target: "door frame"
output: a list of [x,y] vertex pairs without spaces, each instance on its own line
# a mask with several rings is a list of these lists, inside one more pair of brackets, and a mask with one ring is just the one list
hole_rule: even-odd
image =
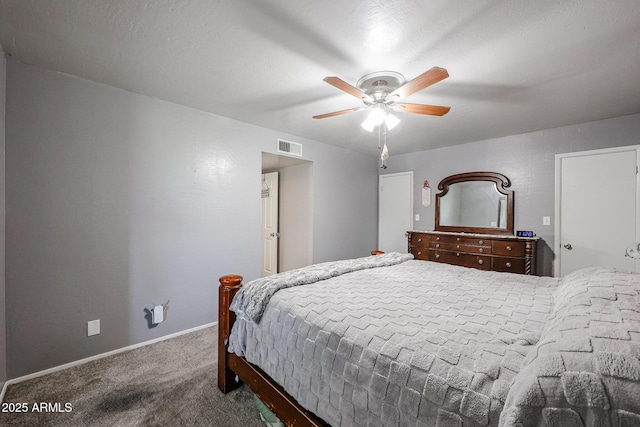
[[[630,145],[626,146],[562,153],[555,155],[555,188],[554,231],[554,246],[553,251],[555,255],[554,268],[554,277],[560,277],[561,258],[562,254],[561,245],[560,203],[561,183],[561,161],[566,158],[593,155],[607,154],[628,151],[635,151],[636,155],[636,234],[635,238],[636,242],[640,242],[640,171],[638,170],[640,163],[640,145]],[[635,260],[635,272],[639,272],[640,260]]]
[[379,175],[378,196],[378,249],[382,249],[382,214],[382,201],[381,192],[382,182],[383,178],[387,178],[397,176],[405,175],[409,176],[410,180],[409,187],[410,185],[409,198],[409,219],[410,229],[414,228],[413,227],[414,195],[414,190],[413,186],[414,182],[414,171],[406,171],[397,173],[385,174]]
[[[262,197],[261,218],[261,258],[260,277],[266,277],[270,275],[278,273],[279,263],[279,204],[279,179],[280,173],[277,171],[262,173],[262,184],[266,183],[266,175],[276,175],[272,182],[272,186],[266,189],[274,191],[266,197]],[[275,230],[272,230],[269,237],[265,236],[265,199],[271,199],[273,203],[272,208],[272,212],[275,219],[273,226]],[[267,266],[265,262],[266,257],[265,252],[266,245],[265,240],[273,242],[271,246],[274,252],[270,254],[271,256],[271,266]],[[269,274],[264,273],[268,271],[266,267],[270,267],[274,270]]]

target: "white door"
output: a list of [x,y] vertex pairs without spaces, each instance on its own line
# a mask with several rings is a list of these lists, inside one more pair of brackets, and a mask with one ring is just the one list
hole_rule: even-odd
[[262,175],[262,217],[261,238],[262,250],[261,277],[272,275],[277,273],[278,257],[278,240],[279,236],[278,227],[278,172],[273,172]]
[[378,249],[387,252],[391,252],[396,251],[402,253],[407,253],[407,238],[405,233],[413,228],[413,222],[412,218],[413,210],[413,171],[408,172],[380,175],[379,180],[379,230]]
[[639,151],[638,146],[556,155],[556,255],[555,276],[562,276],[579,269],[591,266],[616,267],[632,271],[638,271],[639,262],[625,256],[625,249],[640,239],[640,220],[638,216],[638,176],[637,171]]

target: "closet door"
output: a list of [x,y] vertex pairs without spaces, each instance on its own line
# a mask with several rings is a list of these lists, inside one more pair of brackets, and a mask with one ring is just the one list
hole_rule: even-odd
[[625,256],[625,249],[630,245],[640,240],[638,206],[638,146],[573,153],[556,155],[556,191],[555,276],[562,276],[579,269],[591,266],[617,267],[637,272],[640,262]]
[[413,228],[413,171],[398,173],[379,175],[379,220],[378,249],[387,252],[391,252],[396,251],[402,253],[407,253],[407,238],[405,233]]

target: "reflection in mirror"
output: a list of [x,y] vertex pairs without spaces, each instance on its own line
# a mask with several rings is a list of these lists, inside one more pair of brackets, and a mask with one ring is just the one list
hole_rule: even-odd
[[450,176],[442,180],[438,186],[442,192],[436,195],[436,207],[435,230],[487,234],[513,234],[513,191],[507,189],[511,184],[507,176],[494,172],[470,172]]
[[451,226],[462,226],[492,228],[506,228],[506,216],[507,200],[506,196],[498,192],[495,182],[485,181],[469,181],[456,183],[449,186],[449,190],[447,196],[441,199],[440,208],[440,225]]

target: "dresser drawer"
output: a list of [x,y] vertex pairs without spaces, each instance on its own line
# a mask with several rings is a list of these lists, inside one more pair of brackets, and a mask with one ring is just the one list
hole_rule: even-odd
[[483,238],[461,236],[445,235],[437,236],[431,236],[431,242],[439,243],[454,244],[466,245],[491,247],[491,240]]
[[430,252],[430,260],[440,262],[486,270],[492,270],[491,256],[479,255],[457,252],[435,250],[431,249]]
[[497,240],[493,240],[492,251],[493,255],[498,255],[512,257],[523,257],[525,254],[525,246],[523,242],[513,241]]
[[431,237],[427,234],[417,233],[412,233],[411,238],[411,244],[412,248],[415,247],[419,247],[428,248]]
[[509,272],[523,274],[525,273],[525,259],[521,258],[497,257],[493,257],[493,270],[501,272]]
[[423,260],[429,260],[429,252],[428,248],[416,247],[412,247],[411,250],[412,255],[413,253],[414,259]]
[[439,242],[431,241],[430,248],[433,249],[452,251],[470,253],[491,254],[491,246],[478,246],[466,244],[456,243]]

